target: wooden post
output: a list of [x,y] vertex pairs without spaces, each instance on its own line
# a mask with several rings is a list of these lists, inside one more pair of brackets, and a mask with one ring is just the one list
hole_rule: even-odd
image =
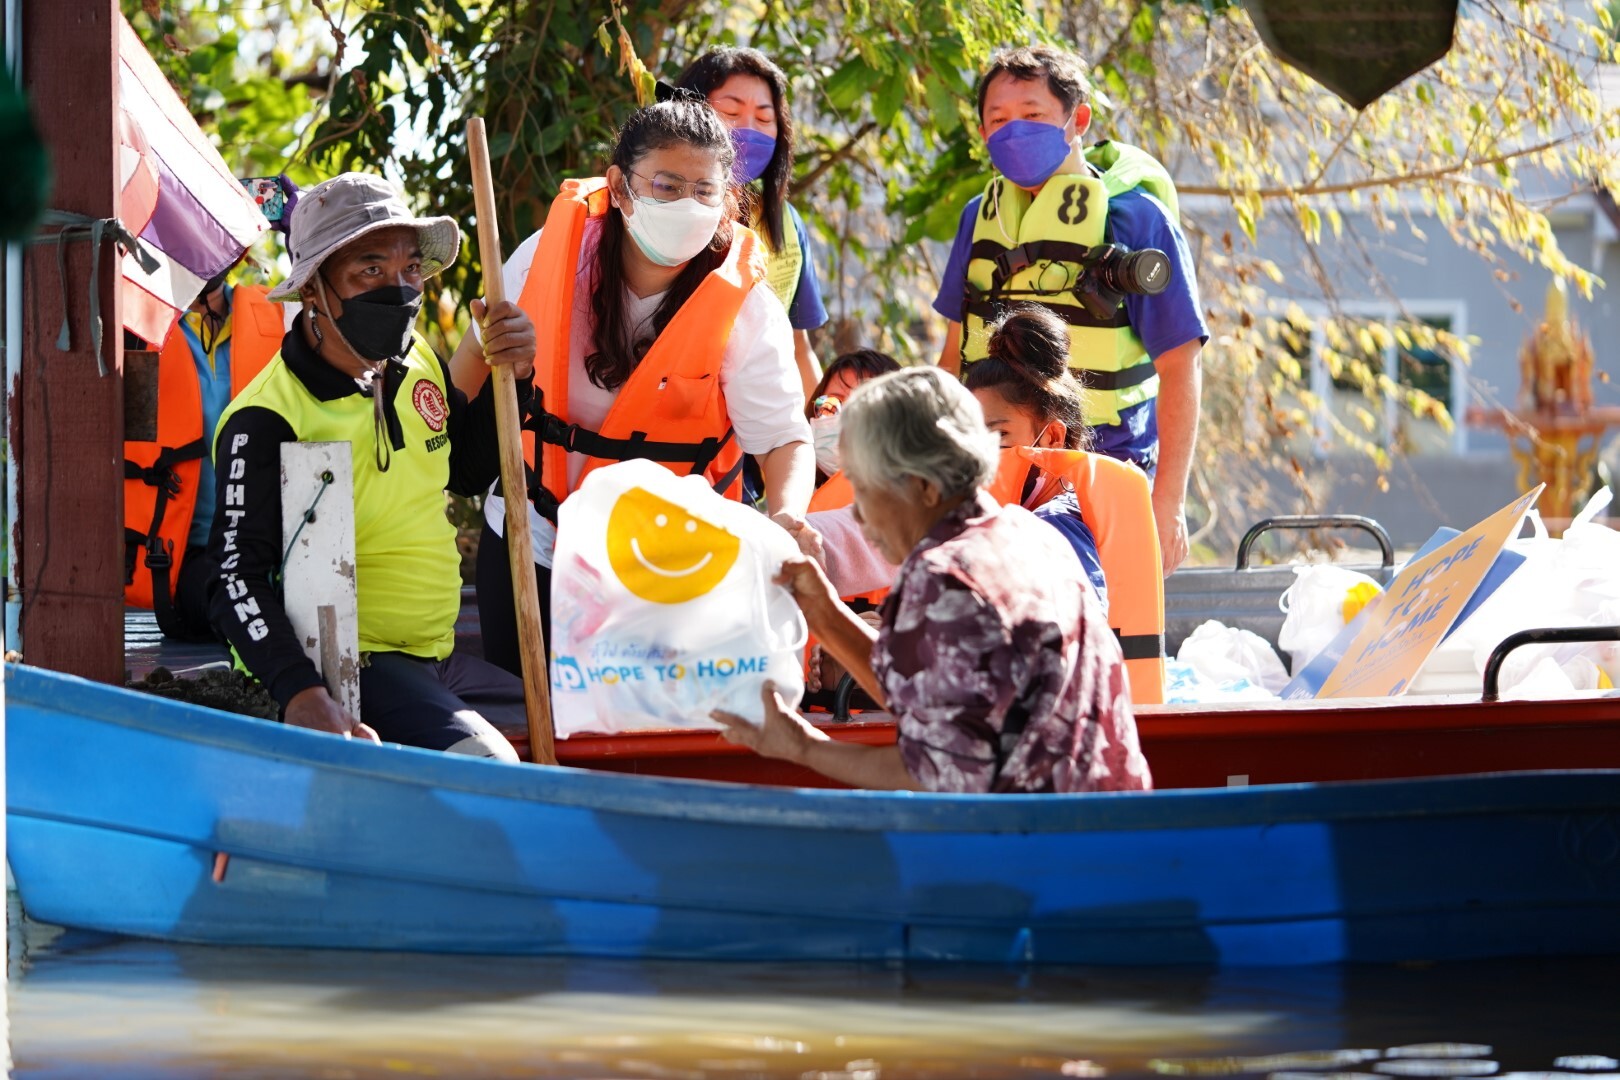
[[358,616],[351,444],[347,442],[293,442],[281,444],[282,542],[286,556],[283,571],[284,609],[305,652],[317,666],[333,699],[353,717],[360,719]]
[[[65,286],[59,275],[55,244],[31,246],[25,261],[23,354],[20,386],[13,387],[10,437],[19,465],[18,577],[24,657],[29,663],[106,682],[123,682],[123,481],[122,348],[118,252],[109,240],[101,247],[97,277],[105,375],[99,375],[91,328],[89,294],[93,251],[88,239],[65,242]],[[22,73],[55,175],[51,207],[103,219],[118,216],[120,173],[117,136],[119,7],[116,0],[22,0]],[[56,348],[65,312],[70,332],[70,350]]]
[[[514,589],[532,761],[539,764],[556,764],[549,692],[548,655],[539,616],[539,603],[528,514],[527,484],[514,376],[508,365],[493,368],[494,387],[505,509],[505,532]],[[472,166],[481,262],[484,268],[485,301],[492,307],[504,299],[503,265],[483,118],[474,117],[467,124],[468,148]]]

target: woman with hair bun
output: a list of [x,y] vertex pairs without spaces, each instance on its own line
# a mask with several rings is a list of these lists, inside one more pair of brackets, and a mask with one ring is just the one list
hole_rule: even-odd
[[[1000,437],[1001,446],[1088,450],[1092,433],[1083,420],[1083,389],[1068,365],[1070,344],[1067,325],[1056,315],[1040,305],[1023,305],[1012,310],[992,326],[987,357],[969,366],[964,382],[982,407],[986,426]],[[1021,493],[1021,504],[1059,531],[1075,551],[1107,611],[1107,588],[1094,533],[1084,519],[1075,490],[1060,477],[1031,465]]]

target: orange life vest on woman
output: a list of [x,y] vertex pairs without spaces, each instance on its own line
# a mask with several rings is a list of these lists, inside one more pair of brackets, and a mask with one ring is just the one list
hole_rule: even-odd
[[1031,465],[1060,479],[1073,489],[1084,520],[1093,532],[1109,593],[1108,617],[1123,650],[1133,704],[1161,704],[1164,699],[1165,657],[1163,571],[1150,483],[1144,473],[1132,465],[1086,451],[1019,447],[1003,450],[1000,469],[990,491],[999,504],[1020,504]]
[[[133,440],[125,441],[125,601],[129,605],[153,609],[163,632],[170,633],[171,603],[194,513],[201,459],[211,451],[208,443],[213,433],[203,431],[202,397],[192,350],[186,334],[176,325],[159,353],[157,367],[155,441]],[[268,288],[258,286],[236,286],[232,293],[230,356],[232,397],[239,393],[279,351],[285,331],[283,305],[267,301]]]
[[[541,515],[555,521],[556,507],[591,470],[612,462],[638,458],[656,461],[682,474],[703,473],[720,494],[741,499],[743,455],[736,442],[719,379],[720,364],[737,316],[751,289],[765,277],[765,251],[751,230],[735,225],[732,244],[721,265],[709,274],[663,330],[620,389],[599,431],[583,428],[568,419],[571,327],[581,246],[587,221],[610,212],[606,180],[594,178],[565,181],[549,212],[518,304],[538,329],[534,395],[524,431],[524,454],[530,469],[530,498]],[[567,454],[573,450],[589,458],[575,483],[569,484]]]

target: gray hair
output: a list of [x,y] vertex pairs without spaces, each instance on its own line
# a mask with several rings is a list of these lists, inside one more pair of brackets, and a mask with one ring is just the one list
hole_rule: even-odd
[[958,380],[936,367],[919,365],[863,382],[852,394],[840,412],[840,455],[843,468],[857,485],[894,491],[908,475],[933,483],[946,500],[971,493],[993,479],[999,464],[999,439],[985,428],[980,404]]

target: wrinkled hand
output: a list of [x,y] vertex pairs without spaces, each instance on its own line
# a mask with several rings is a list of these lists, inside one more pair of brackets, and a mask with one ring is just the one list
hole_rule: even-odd
[[469,306],[472,317],[480,324],[485,362],[492,367],[508,364],[516,378],[525,379],[532,375],[537,346],[535,329],[529,317],[514,303],[503,300],[490,309],[482,299],[474,299]]
[[785,560],[773,579],[774,583],[784,587],[789,591],[804,613],[811,630],[815,632],[817,619],[837,605],[837,595],[819,563],[812,557],[801,555]]
[[324,686],[315,686],[300,692],[289,702],[283,719],[288,724],[313,730],[339,734],[346,738],[361,738],[380,745],[380,739],[373,729],[353,717],[334,700]]
[[780,511],[771,516],[771,520],[777,523],[793,537],[803,555],[820,563],[825,563],[825,548],[821,535],[803,516],[787,511]]
[[1167,577],[1183,563],[1189,551],[1189,537],[1185,513],[1184,500],[1167,496],[1162,499],[1156,490],[1153,497],[1153,506],[1161,550],[1163,573]]
[[722,734],[727,741],[747,747],[761,756],[792,761],[801,761],[811,742],[826,740],[827,736],[813,727],[795,710],[790,709],[777,691],[774,683],[767,681],[762,685],[763,724],[758,726],[743,717],[721,710],[712,711],[710,717],[726,727]]

